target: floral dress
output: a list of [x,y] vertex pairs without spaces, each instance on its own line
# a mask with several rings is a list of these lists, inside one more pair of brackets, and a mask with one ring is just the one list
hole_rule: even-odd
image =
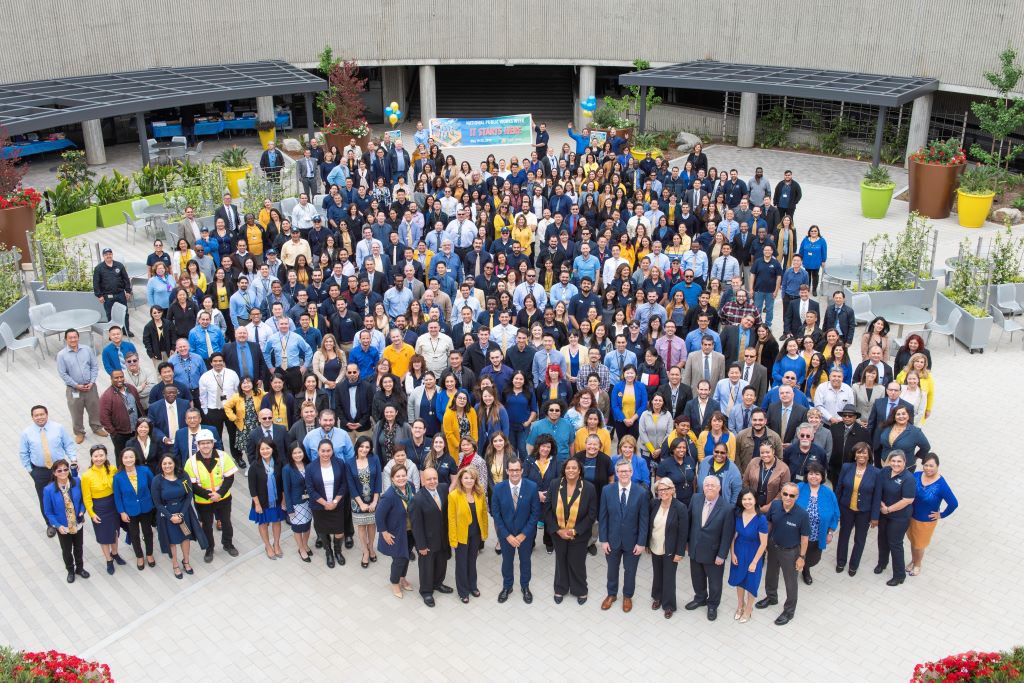
[[252,396],[244,398],[244,412],[243,427],[237,433],[235,442],[235,446],[238,452],[245,453],[248,447],[249,440],[252,433],[258,426],[258,421],[257,410]]

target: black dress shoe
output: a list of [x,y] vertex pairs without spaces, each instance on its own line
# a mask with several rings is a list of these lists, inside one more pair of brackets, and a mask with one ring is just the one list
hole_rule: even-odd
[[545,546],[546,554],[550,555],[554,553],[554,549],[553,545],[547,545],[549,546]]
[[880,565],[876,565],[873,570],[874,574],[881,574],[885,571],[886,567],[887,566]]
[[449,594],[453,593],[453,588],[447,585],[442,583],[434,589],[443,594]]
[[322,540],[318,538],[315,543],[315,548],[317,549],[321,549],[323,548],[323,544]]
[[81,578],[84,579],[88,579],[90,576],[89,572],[87,571],[83,568],[79,568],[75,573]]
[[577,598],[577,600],[578,604],[582,606],[583,605],[587,602],[588,596],[582,596]]
[[354,545],[354,541],[352,537],[346,537],[345,542],[344,540],[344,545],[346,549],[352,549]]
[[226,547],[225,550],[229,556],[233,557],[237,557],[239,555],[239,551],[234,547],[232,546],[230,547]]
[[56,535],[57,531],[56,527],[50,526],[48,524],[46,531],[46,535],[48,538],[52,538]]
[[532,593],[527,586],[526,588],[523,588],[523,599],[524,603],[528,604],[532,604],[533,598]]
[[70,583],[68,584],[74,583],[75,579],[75,573],[73,572],[68,572],[67,577],[67,583]]
[[802,572],[802,576],[803,582],[807,585],[813,585],[813,578],[810,573],[809,569],[804,569]]
[[473,590],[469,593],[475,598],[479,598],[481,595],[479,591],[477,590]]
[[835,570],[837,574],[842,573],[845,569],[845,565],[837,565]]
[[470,602],[468,595],[467,597],[461,597],[460,599],[462,603],[467,604]]
[[848,575],[851,577],[855,576],[858,570],[856,568],[850,567],[848,571]]
[[214,555],[214,550],[212,548],[205,550],[204,559],[204,563],[212,563]]
[[425,605],[432,608],[435,607],[435,601],[433,597],[429,595],[423,597],[423,601]]
[[774,624],[781,626],[785,625],[791,621],[793,617],[793,615],[784,612],[775,619]]
[[133,332],[129,331],[128,330],[127,334],[129,338],[134,338],[135,336]]
[[326,566],[329,568],[334,568],[336,564],[334,554],[332,548],[326,548]]
[[494,550],[496,555],[501,555],[501,551],[502,553],[500,546],[495,546]]
[[502,603],[506,602],[508,598],[510,593],[510,589],[503,589],[498,596],[498,603]]
[[704,606],[708,603],[705,601],[692,600],[684,606],[684,609],[688,611],[692,611]]
[[587,550],[588,554],[592,556],[596,556],[597,554],[597,550],[596,545],[590,545]]
[[555,603],[560,605],[563,601],[563,596],[559,595],[554,595],[553,598]]
[[336,561],[339,566],[343,566],[347,563],[343,555],[339,552],[337,552],[336,554],[335,552],[335,557]]
[[711,607],[709,606],[707,610],[707,617],[708,621],[715,621],[717,618],[717,607]]
[[904,582],[904,578],[897,578],[893,577],[888,582],[887,580],[886,585],[892,587],[900,585]]
[[778,600],[766,597],[760,600],[755,603],[755,607],[759,609],[765,609],[771,606],[778,604]]

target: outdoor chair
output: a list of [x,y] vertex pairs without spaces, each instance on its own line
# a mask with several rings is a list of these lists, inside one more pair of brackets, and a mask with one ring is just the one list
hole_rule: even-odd
[[44,357],[48,352],[48,346],[46,341],[46,337],[51,336],[56,336],[59,338],[62,332],[58,330],[48,330],[42,327],[42,322],[46,317],[57,313],[54,303],[47,303],[31,306],[29,308],[29,317],[31,329],[34,336],[42,339]]
[[954,357],[956,354],[956,344],[954,343],[955,332],[963,314],[959,309],[954,309],[950,314],[945,323],[932,322],[927,324],[926,329],[935,334],[948,337],[949,342],[953,347]]
[[[0,339],[2,339],[5,345],[7,354],[7,371],[10,371],[12,363],[12,354],[20,350],[39,348],[42,355],[39,338],[35,336],[30,336],[20,340],[16,339],[8,323],[4,322],[0,324]],[[36,358],[37,368],[41,368],[38,357]]]

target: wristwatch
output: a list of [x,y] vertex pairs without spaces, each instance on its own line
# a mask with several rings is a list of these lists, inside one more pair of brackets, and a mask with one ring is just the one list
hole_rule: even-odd
[[800,555],[798,559],[805,559],[805,555]]

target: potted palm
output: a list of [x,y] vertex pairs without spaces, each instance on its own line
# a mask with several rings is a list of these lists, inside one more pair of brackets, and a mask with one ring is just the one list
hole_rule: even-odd
[[216,159],[222,166],[227,185],[232,197],[237,199],[240,195],[239,181],[243,180],[252,170],[252,165],[246,160],[247,150],[233,145],[232,147],[223,151]]
[[965,171],[960,178],[960,184],[957,190],[957,212],[959,225],[966,228],[981,228],[988,218],[995,196],[1001,170],[990,166],[979,165]]
[[112,177],[102,176],[96,184],[95,191],[99,226],[106,227],[122,224],[124,220],[123,213],[127,212],[132,215],[132,203],[134,195],[131,188],[132,181],[131,177],[120,173],[115,169]]
[[660,133],[646,132],[634,135],[631,141],[631,155],[638,161],[643,160],[649,152],[652,158],[662,156],[660,141],[661,137]]
[[910,211],[919,213],[933,219],[947,218],[951,213],[957,178],[964,169],[967,157],[958,140],[951,138],[947,140],[932,140],[929,144],[910,155],[908,159],[910,206]]
[[872,165],[866,172],[860,184],[862,215],[867,218],[880,219],[885,217],[892,198],[895,187],[888,170],[880,165]]

